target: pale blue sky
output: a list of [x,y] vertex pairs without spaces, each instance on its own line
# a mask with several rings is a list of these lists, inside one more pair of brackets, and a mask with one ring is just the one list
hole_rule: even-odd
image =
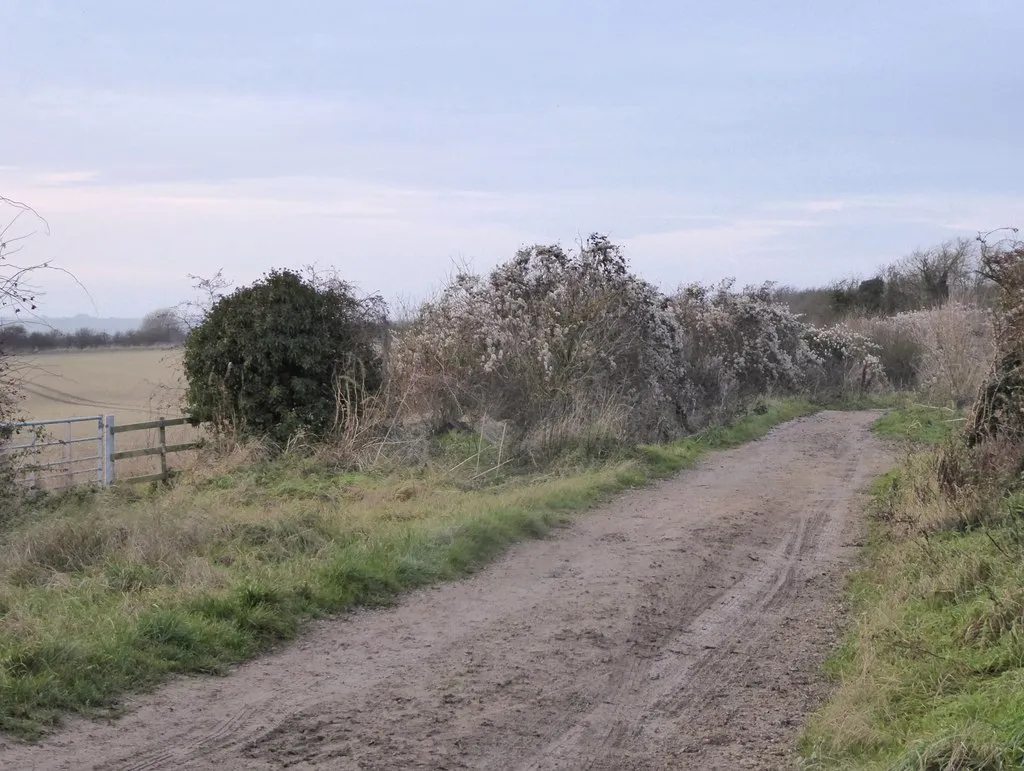
[[0,193],[33,204],[50,222],[51,234],[32,240],[29,255],[55,258],[85,282],[97,305],[62,280],[52,281],[45,312],[132,315],[189,297],[187,273],[210,274],[219,267],[240,283],[271,267],[333,264],[366,290],[413,299],[427,294],[459,258],[485,268],[525,243],[571,240],[596,229],[627,245],[637,272],[662,286],[727,277],[809,284],[862,273],[920,246],[994,227],[1024,223],[1024,164],[1019,137],[1024,120],[1024,72],[1018,49],[1024,26],[1024,4],[1016,0],[861,0],[838,3],[803,0],[704,2],[379,1],[373,2],[189,0],[61,2],[6,0],[0,46],[4,58],[0,136]]

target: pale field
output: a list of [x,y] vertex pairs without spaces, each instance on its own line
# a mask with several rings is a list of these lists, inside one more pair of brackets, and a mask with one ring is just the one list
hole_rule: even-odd
[[[103,349],[105,350],[54,352],[14,357],[14,365],[23,383],[22,417],[26,420],[46,420],[113,415],[117,426],[181,416],[180,401],[183,390],[180,349]],[[91,442],[48,448],[46,460],[66,459],[70,447],[75,463],[47,472],[57,474],[57,484],[67,483],[71,471],[75,482],[83,482],[96,477],[97,461],[84,460],[98,454],[98,443]],[[115,465],[117,478],[159,472],[159,460],[156,456],[118,461]],[[158,442],[158,431],[152,429],[117,434],[116,451],[155,446]],[[98,435],[98,422],[71,424],[70,435],[65,424],[48,427],[49,440],[81,439]],[[199,437],[198,431],[188,426],[166,428],[168,444],[186,443]],[[194,452],[168,455],[169,466],[179,468],[190,462]]]

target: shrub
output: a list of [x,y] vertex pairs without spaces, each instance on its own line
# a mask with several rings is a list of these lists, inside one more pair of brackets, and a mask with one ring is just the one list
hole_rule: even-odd
[[894,322],[892,317],[851,318],[847,323],[851,328],[867,337],[877,348],[876,353],[889,383],[895,388],[901,390],[917,390],[924,352],[923,346],[918,336],[908,325]]
[[876,355],[876,347],[866,338],[841,325],[818,328],[807,324],[791,311],[788,305],[777,301],[771,283],[734,292],[730,281],[714,287],[689,286],[673,298],[672,305],[683,328],[684,340],[681,353],[686,363],[696,404],[693,409],[707,410],[709,420],[740,409],[761,395],[809,392],[814,395],[841,397],[851,392],[862,393],[884,387],[887,382]]
[[[771,284],[735,292],[730,281],[711,287],[692,285],[667,298],[631,273],[622,251],[601,235],[592,235],[575,253],[555,245],[526,248],[484,277],[461,272],[395,336],[391,355],[392,381],[404,395],[405,413],[426,418],[436,430],[497,420],[511,427],[510,438],[559,447],[575,439],[603,445],[609,435],[627,441],[662,439],[694,430],[738,410],[762,395],[791,393],[822,384],[826,366],[869,367],[873,385],[883,379],[872,368],[868,343],[847,335],[833,339],[828,348],[828,364],[814,345],[825,332],[815,332],[775,298]],[[848,386],[845,368],[838,386]]]
[[[14,435],[13,423],[17,417],[18,393],[17,384],[10,374],[10,366],[8,358],[0,348],[0,499],[11,500],[15,491],[16,459],[11,453],[3,451],[5,447],[11,442]],[[0,521],[4,515],[0,513]]]
[[245,437],[266,437],[283,445],[301,431],[321,439],[340,427],[359,410],[362,400],[381,386],[382,362],[372,343],[372,335],[384,316],[378,299],[362,300],[355,297],[350,286],[339,280],[275,270],[258,282],[217,300],[186,341],[183,363],[187,383],[186,410],[195,421],[209,423],[221,430],[229,428]]
[[682,342],[678,354],[685,363],[690,383],[690,411],[695,414],[706,413],[702,423],[735,410],[755,397],[766,393],[791,393],[800,389],[804,382],[805,368],[812,356],[803,335],[808,327],[783,304],[774,301],[771,284],[735,292],[729,280],[716,286],[689,285],[670,300],[670,306],[681,328]]
[[838,317],[842,318],[856,313],[875,314],[883,311],[885,307],[887,283],[880,275],[870,279],[859,281],[853,279],[837,282],[829,288],[828,295],[833,313]]
[[537,246],[523,250],[484,278],[464,272],[456,275],[435,301],[425,304],[409,326],[396,336],[392,351],[392,367],[408,392],[407,404],[413,412],[429,417],[437,428],[486,417],[510,423],[520,438],[548,423],[563,423],[569,417],[581,426],[616,413],[608,401],[629,407],[628,421],[618,421],[624,438],[673,433],[680,417],[676,414],[685,380],[678,368],[676,325],[655,288],[631,274],[622,251],[602,236],[593,235],[574,253],[557,246]]
[[791,286],[783,286],[777,287],[774,294],[777,300],[783,303],[799,318],[807,323],[822,326],[830,325],[839,321],[845,314],[838,311],[834,304],[834,291],[841,286],[835,285],[831,287],[826,287],[798,289]]
[[810,353],[806,366],[804,388],[816,396],[830,398],[841,398],[883,391],[889,386],[882,363],[878,355],[878,347],[863,335],[842,324],[829,327],[811,327],[806,330],[804,338]]
[[999,295],[995,324],[996,336],[996,361],[991,375],[980,391],[968,433],[969,442],[976,443],[994,437],[1002,437],[1024,443],[1024,243],[1016,239],[1014,229],[1012,238],[990,246],[983,238],[981,273],[998,287]]
[[23,218],[36,219],[45,226],[46,222],[30,207],[0,195],[0,302],[0,523],[14,512],[15,506],[19,501],[21,491],[16,483],[21,457],[8,449],[15,436],[14,423],[20,419],[19,408],[21,397],[20,379],[11,359],[8,343],[22,327],[9,321],[34,314],[37,308],[35,291],[31,284],[34,275],[49,268],[49,263],[14,263],[10,257],[22,249],[23,244],[17,243],[31,236],[32,231],[22,232],[16,227]]

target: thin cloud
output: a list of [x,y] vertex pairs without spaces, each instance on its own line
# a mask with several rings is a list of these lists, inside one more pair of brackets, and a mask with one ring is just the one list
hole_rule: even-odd
[[[1016,150],[1024,76],[1013,48],[963,34],[963,29],[1009,28],[1024,21],[1024,8],[995,2],[890,4],[881,16],[875,3],[824,4],[812,15],[798,0],[683,6],[661,0],[638,9],[600,1],[583,14],[570,5],[546,2],[413,4],[390,0],[358,6],[311,0],[300,14],[285,14],[270,0],[136,4],[97,0],[86,13],[32,0],[10,0],[8,59],[18,63],[0,124],[0,193],[34,205],[52,224],[52,236],[33,240],[32,251],[69,267],[90,287],[105,315],[136,314],[190,294],[186,274],[221,268],[243,284],[271,267],[332,263],[368,290],[403,297],[423,297],[462,254],[482,270],[527,243],[575,240],[595,230],[627,245],[636,270],[661,285],[732,276],[745,283],[769,278],[800,285],[869,270],[921,245],[1018,222],[1024,164]],[[92,307],[57,284],[48,296],[58,315]],[[979,119],[999,104],[999,120]]]

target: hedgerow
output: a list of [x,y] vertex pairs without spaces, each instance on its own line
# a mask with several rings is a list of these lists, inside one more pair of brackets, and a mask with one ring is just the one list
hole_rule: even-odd
[[1017,239],[1015,229],[1012,237],[991,245],[983,240],[981,267],[982,274],[1000,289],[995,322],[996,359],[990,375],[979,393],[969,431],[969,440],[973,444],[994,438],[1000,438],[1019,443],[1024,441],[1024,242]]
[[632,273],[622,249],[596,233],[572,252],[557,245],[528,247],[483,277],[463,270],[393,338],[389,365],[392,384],[400,384],[405,410],[439,428],[496,419],[506,424],[515,438],[550,437],[554,425],[561,440],[574,430],[586,433],[596,424],[627,442],[677,437],[739,410],[755,398],[816,390],[878,389],[886,380],[874,348],[866,338],[844,328],[820,329],[810,326],[774,298],[771,284],[737,291],[729,281],[715,286],[690,285],[668,297]]

